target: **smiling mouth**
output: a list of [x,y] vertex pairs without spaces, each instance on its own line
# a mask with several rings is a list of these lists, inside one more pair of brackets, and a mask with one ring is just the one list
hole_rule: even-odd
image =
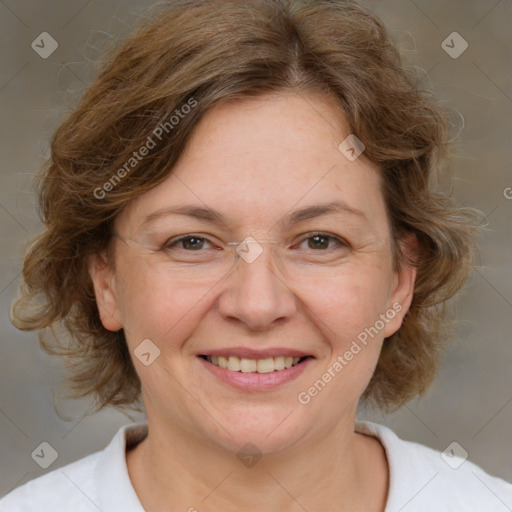
[[300,364],[307,359],[311,359],[311,356],[301,357],[290,357],[280,356],[261,359],[256,359],[240,358],[236,356],[218,356],[200,355],[201,358],[216,366],[233,372],[252,373],[268,373],[285,370],[291,368]]

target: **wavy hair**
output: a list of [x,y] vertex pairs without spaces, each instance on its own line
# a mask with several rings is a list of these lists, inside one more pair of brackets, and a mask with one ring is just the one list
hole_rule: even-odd
[[[11,322],[21,330],[39,330],[41,346],[49,353],[63,356],[69,365],[69,383],[75,397],[93,395],[98,409],[107,405],[140,409],[141,384],[128,351],[123,330],[111,333],[102,326],[87,265],[87,257],[109,249],[114,219],[127,203],[156,186],[168,177],[204,114],[220,103],[279,92],[318,93],[332,97],[347,121],[350,131],[365,143],[365,156],[379,167],[391,230],[394,269],[411,264],[418,268],[413,301],[400,329],[385,340],[374,374],[361,399],[389,412],[426,391],[434,380],[444,348],[453,334],[445,305],[463,287],[474,260],[477,234],[482,222],[478,210],[456,206],[448,193],[436,189],[437,180],[450,154],[449,109],[434,100],[431,93],[420,88],[414,67],[406,65],[385,24],[375,15],[351,0],[180,0],[156,6],[145,22],[108,54],[96,76],[75,107],[52,135],[50,157],[37,176],[39,213],[45,229],[27,250],[19,293],[11,308]],[[146,144],[149,136],[180,112],[192,97],[197,103],[175,129],[161,130],[162,141],[130,169],[125,167],[135,151]],[[420,242],[421,252],[416,260],[407,259],[398,242],[411,231]],[[56,335],[55,326],[65,329]]]

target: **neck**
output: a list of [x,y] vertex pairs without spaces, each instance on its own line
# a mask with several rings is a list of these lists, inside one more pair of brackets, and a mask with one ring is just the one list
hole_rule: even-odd
[[[227,512],[245,510],[260,512],[322,510],[384,512],[388,486],[388,467],[383,447],[375,438],[353,432],[355,414],[352,421],[340,423],[320,439],[305,440],[278,453],[265,454],[260,460],[246,458],[244,464],[237,456],[236,452],[229,451],[189,432],[177,431],[172,425],[148,421],[150,428],[148,437],[127,454],[128,471],[135,490],[147,512],[169,510],[199,511],[222,510]],[[163,502],[169,504],[167,508],[162,507]]]

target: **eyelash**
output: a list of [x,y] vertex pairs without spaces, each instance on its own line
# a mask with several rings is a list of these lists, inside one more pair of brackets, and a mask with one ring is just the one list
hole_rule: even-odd
[[[163,249],[170,249],[174,248],[178,244],[186,240],[196,238],[194,239],[204,240],[211,244],[211,242],[205,237],[192,233],[190,234],[184,235],[177,238],[170,239],[164,244]],[[335,241],[342,247],[347,248],[351,248],[350,244],[340,237],[321,232],[314,232],[301,239],[301,243],[308,240],[318,236],[318,237],[330,239]],[[312,251],[319,252],[327,252],[333,248],[329,249],[320,250],[311,249]],[[190,252],[203,252],[200,250],[195,251],[182,248],[180,249]]]

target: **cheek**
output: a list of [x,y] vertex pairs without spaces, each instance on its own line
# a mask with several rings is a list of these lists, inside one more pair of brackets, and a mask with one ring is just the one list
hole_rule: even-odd
[[118,289],[118,302],[122,321],[130,344],[136,344],[138,340],[148,338],[153,340],[161,347],[164,343],[173,348],[172,340],[181,340],[189,336],[201,319],[201,312],[207,299],[205,296],[211,287],[196,283],[177,281],[172,279],[164,267],[145,268],[126,261],[118,273],[123,276]]
[[[310,293],[309,305],[314,313],[312,317],[316,327],[321,330],[325,350],[322,354],[325,358],[320,367],[318,375],[310,383],[310,388],[303,390],[307,393],[311,392],[310,398],[315,400],[315,407],[327,403],[338,403],[341,408],[357,401],[366,388],[374,372],[382,347],[386,322],[380,319],[386,312],[388,290],[385,285],[386,281],[382,274],[368,272],[367,274],[349,275],[330,283],[315,295]],[[338,410],[331,412],[335,416]]]
[[[377,267],[366,267],[364,271],[360,270],[347,271],[345,274],[327,281],[318,287],[304,290],[301,297],[307,307],[313,311],[316,325],[322,328],[325,338],[333,341],[332,345],[341,350],[361,333],[375,325],[387,307],[389,292],[389,276]],[[377,328],[382,327],[379,321]]]

